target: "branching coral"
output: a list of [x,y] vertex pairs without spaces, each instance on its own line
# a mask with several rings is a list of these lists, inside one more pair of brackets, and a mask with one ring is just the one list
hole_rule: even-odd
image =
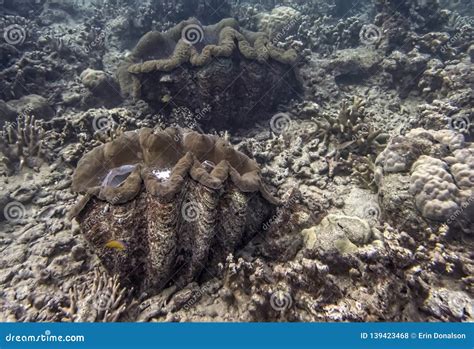
[[358,182],[359,186],[377,193],[377,185],[375,181],[375,162],[371,155],[365,156],[359,156],[350,154],[348,161],[353,170],[353,174]]
[[34,116],[24,115],[19,115],[16,124],[12,123],[6,123],[0,135],[0,150],[4,153],[7,167],[11,170],[19,169],[20,171],[25,165],[36,170],[41,164],[40,158],[43,154],[43,139],[45,132],[40,121],[36,120]]
[[338,141],[338,150],[343,150],[347,148],[353,150],[361,155],[366,154],[373,148],[377,150],[383,146],[385,135],[382,135],[380,130],[374,130],[366,121],[367,114],[365,110],[365,101],[358,97],[354,97],[351,103],[344,101],[338,115],[334,116],[326,114],[324,116],[324,121],[317,119],[315,121],[323,132],[323,143],[327,143],[334,138]]
[[136,301],[130,301],[130,290],[121,287],[118,276],[109,277],[106,273],[101,272],[96,269],[94,272],[94,278],[90,284],[79,286],[75,285],[70,289],[69,298],[69,307],[61,309],[65,316],[63,321],[80,322],[115,322],[120,320],[136,305]]

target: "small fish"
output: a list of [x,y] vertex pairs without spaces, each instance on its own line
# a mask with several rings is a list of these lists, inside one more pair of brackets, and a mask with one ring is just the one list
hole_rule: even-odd
[[126,247],[124,243],[120,241],[116,240],[111,240],[105,244],[105,247],[115,249],[121,251],[125,250]]

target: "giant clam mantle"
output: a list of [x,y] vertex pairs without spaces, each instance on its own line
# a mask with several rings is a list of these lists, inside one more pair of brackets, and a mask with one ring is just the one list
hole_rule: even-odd
[[[277,106],[297,96],[300,90],[295,67],[298,61],[296,51],[292,49],[285,50],[275,47],[270,39],[265,33],[248,31],[240,27],[236,19],[230,18],[224,19],[214,25],[204,26],[196,19],[192,18],[176,25],[165,32],[152,31],[144,35],[128,57],[120,64],[117,74],[122,93],[138,99],[142,99],[161,112],[169,112],[176,105],[197,113],[196,120],[205,129],[224,129],[245,127],[274,114]],[[190,125],[185,123],[182,119],[180,125]]]
[[[262,224],[271,216],[278,201],[267,191],[262,183],[257,163],[231,147],[225,140],[218,137],[174,128],[158,131],[145,128],[138,131],[127,132],[113,141],[95,148],[81,159],[73,176],[73,190],[86,195],[73,212],[79,223],[86,238],[91,244],[107,270],[111,273],[120,275],[121,282],[141,289],[158,291],[170,283],[182,286],[197,278],[204,269],[211,270],[230,253],[253,237],[261,228]],[[110,242],[120,242],[120,248],[110,248]]]

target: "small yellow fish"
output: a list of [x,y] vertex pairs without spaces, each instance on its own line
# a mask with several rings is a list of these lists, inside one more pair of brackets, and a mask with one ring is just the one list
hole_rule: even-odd
[[167,103],[170,102],[171,98],[171,96],[167,94],[168,95],[164,95],[161,100],[163,103]]
[[116,240],[112,240],[108,242],[107,242],[105,246],[105,247],[115,249],[121,251],[125,250],[126,247],[124,243],[120,241]]

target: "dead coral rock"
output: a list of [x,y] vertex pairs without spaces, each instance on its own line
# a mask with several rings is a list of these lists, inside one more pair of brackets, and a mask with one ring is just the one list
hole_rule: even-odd
[[0,126],[4,126],[3,125],[5,121],[14,122],[16,118],[17,114],[15,110],[2,100],[0,100]]
[[471,297],[469,297],[465,292],[450,290],[445,288],[431,289],[429,295],[422,306],[422,309],[436,318],[442,321],[471,321],[474,317],[474,303]]
[[333,214],[331,214],[324,218],[320,225],[303,231],[302,233],[305,237],[305,244],[308,249],[317,249],[324,253],[338,252],[342,254],[345,253],[352,253],[358,250],[359,247],[362,247],[380,238],[377,234],[366,221],[360,218]]
[[274,216],[271,217],[269,221],[265,222],[263,226],[265,234],[261,236],[263,241],[261,248],[262,254],[266,257],[281,261],[293,259],[303,245],[303,238],[300,233],[302,226],[306,226],[309,219],[310,214],[306,208],[302,205],[302,194],[297,190],[292,190],[287,197],[283,198],[283,205],[279,207]]
[[[182,22],[166,32],[149,32],[139,42],[131,54],[119,68],[118,77],[123,94],[144,99],[157,109],[170,111],[175,106],[185,107],[195,113],[199,123],[205,126],[219,128],[250,125],[264,114],[269,114],[279,104],[295,95],[299,88],[292,65],[296,62],[296,54],[294,50],[283,51],[272,46],[266,34],[250,32],[240,28],[234,19],[225,19],[215,25],[203,26],[195,19]],[[210,109],[201,116],[200,111],[209,105]]]
[[387,57],[383,61],[381,65],[385,71],[391,75],[392,84],[397,86],[401,97],[404,98],[409,94],[411,90],[415,89],[421,77],[420,72],[423,72],[427,67],[428,62],[431,55],[420,53],[418,49],[414,49],[406,54],[399,51],[394,51]]
[[108,108],[112,108],[123,102],[120,93],[120,87],[114,79],[102,71],[90,69],[86,69],[81,73],[80,77],[83,84],[90,92],[83,97],[83,105],[88,108],[104,106]]
[[47,120],[51,119],[55,115],[55,111],[44,97],[37,95],[32,94],[23,97],[17,100],[11,100],[7,103],[9,107],[17,111],[17,113],[27,115],[34,116],[38,119]]
[[113,141],[92,150],[81,159],[73,176],[73,190],[87,195],[77,206],[72,215],[77,216],[86,238],[90,242],[108,270],[119,274],[121,282],[154,292],[163,289],[170,281],[182,287],[200,275],[204,267],[211,273],[217,264],[256,234],[271,214],[278,201],[267,190],[263,184],[257,163],[231,147],[224,139],[179,129],[168,129],[156,132],[147,128],[134,132],[127,132]]
[[324,101],[334,101],[344,95],[343,90],[346,85],[358,84],[365,79],[370,79],[380,68],[383,57],[378,51],[372,48],[364,47],[353,49],[348,49],[340,50],[329,58],[318,58],[312,57],[310,61],[306,65],[301,68],[301,75],[304,82],[306,93],[306,98],[320,103]]

